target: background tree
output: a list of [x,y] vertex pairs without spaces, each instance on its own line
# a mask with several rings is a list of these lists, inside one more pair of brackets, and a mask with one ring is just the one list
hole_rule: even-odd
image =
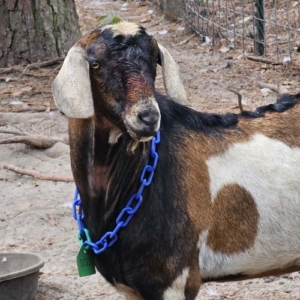
[[80,32],[78,22],[78,17],[75,6],[74,0],[0,0],[0,67],[6,67],[17,64],[26,63],[30,63],[42,60],[45,60],[60,56],[67,52],[68,50],[80,36]]

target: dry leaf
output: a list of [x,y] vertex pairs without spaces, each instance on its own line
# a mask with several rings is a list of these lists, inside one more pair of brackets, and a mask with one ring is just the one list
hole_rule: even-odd
[[24,86],[26,87],[22,87],[20,90],[23,92],[28,92],[32,90],[34,88],[30,86]]
[[164,30],[157,32],[161,35],[164,35],[168,33],[168,30],[164,29]]
[[230,49],[227,47],[223,46],[220,50],[221,53],[227,53]]
[[146,17],[148,18],[145,18],[141,20],[140,19],[140,23],[144,23],[151,22],[151,17]]

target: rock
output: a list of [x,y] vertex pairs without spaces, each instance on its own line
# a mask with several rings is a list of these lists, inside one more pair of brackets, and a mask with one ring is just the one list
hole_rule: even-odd
[[46,150],[45,149],[45,154],[49,157],[53,158],[57,158],[61,156],[68,155],[70,154],[69,146],[63,143],[59,142],[58,141],[55,145],[50,148]]

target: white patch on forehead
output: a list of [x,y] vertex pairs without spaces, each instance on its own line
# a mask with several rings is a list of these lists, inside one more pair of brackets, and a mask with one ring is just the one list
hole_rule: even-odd
[[185,300],[185,294],[184,294],[188,276],[189,274],[189,268],[185,268],[182,273],[182,274],[177,277],[172,284],[172,286],[167,289],[164,293],[163,298],[163,300]]
[[199,245],[200,255],[199,259],[202,278],[211,278],[242,273],[250,275],[258,274],[268,270],[277,269],[300,263],[300,149],[290,147],[280,141],[269,138],[261,134],[256,134],[250,141],[235,144],[222,154],[214,156],[207,160],[210,179],[210,188],[213,202],[223,185],[232,184],[237,184],[249,191],[256,204],[259,216],[258,230],[254,245],[248,251],[227,255],[213,251],[207,244],[208,231],[202,232],[199,238]]
[[103,31],[106,29],[110,29],[113,33],[113,37],[116,37],[120,35],[126,36],[127,35],[132,35],[132,36],[136,35],[140,33],[140,26],[134,23],[123,21],[116,24],[108,25],[107,25],[103,27]]

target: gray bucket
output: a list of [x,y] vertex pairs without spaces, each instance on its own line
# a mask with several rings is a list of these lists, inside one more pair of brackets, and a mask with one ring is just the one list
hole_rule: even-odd
[[44,264],[40,257],[36,255],[27,253],[0,253],[0,300],[33,300],[37,294],[38,284],[38,278],[39,270]]

